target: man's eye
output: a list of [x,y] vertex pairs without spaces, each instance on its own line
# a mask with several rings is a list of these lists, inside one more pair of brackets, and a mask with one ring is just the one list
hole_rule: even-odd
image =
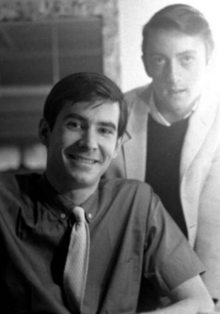
[[156,57],[154,58],[153,59],[153,63],[158,66],[163,65],[164,65],[165,61],[165,59],[161,57]]
[[192,62],[194,58],[192,56],[188,55],[184,56],[182,59],[182,63],[187,64],[191,63]]
[[113,130],[106,128],[100,128],[99,131],[100,133],[108,135],[113,134]]
[[68,123],[67,121],[67,125],[69,128],[73,128],[77,129],[81,128],[81,124],[79,122],[73,121],[69,121]]

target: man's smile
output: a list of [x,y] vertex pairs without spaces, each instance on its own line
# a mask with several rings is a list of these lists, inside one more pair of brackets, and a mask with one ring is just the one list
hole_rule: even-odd
[[80,163],[89,164],[95,164],[99,162],[99,160],[92,158],[82,156],[78,155],[74,155],[70,154],[68,155],[71,159],[72,160],[73,160]]

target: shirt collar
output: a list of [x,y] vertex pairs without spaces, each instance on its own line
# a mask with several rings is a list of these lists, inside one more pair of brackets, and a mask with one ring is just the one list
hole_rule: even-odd
[[[38,184],[39,195],[41,199],[45,204],[49,205],[49,209],[53,211],[56,216],[60,217],[62,213],[66,213],[65,214],[67,218],[70,216],[73,209],[76,205],[72,200],[63,195],[58,193],[52,186],[47,179],[45,173],[41,178]],[[81,206],[85,211],[87,218],[88,221],[92,221],[95,216],[97,211],[98,211],[98,207],[99,189],[97,189],[88,199],[78,206]]]
[[[152,90],[150,96],[149,101],[149,105],[150,113],[154,120],[158,122],[160,124],[169,127],[171,126],[171,123],[160,113],[155,104],[153,93],[153,91]],[[200,100],[197,100],[191,111],[182,119],[184,119],[188,118],[196,109],[198,105],[199,101]]]

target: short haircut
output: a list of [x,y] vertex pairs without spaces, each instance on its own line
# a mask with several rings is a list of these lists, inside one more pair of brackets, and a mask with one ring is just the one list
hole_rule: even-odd
[[120,137],[124,134],[126,127],[128,116],[128,111],[127,106],[124,99],[124,96],[119,87],[111,80],[102,74],[90,72],[81,72],[66,76],[57,83],[54,86],[47,97],[44,106],[44,113],[43,111],[44,118],[47,122],[51,131],[53,128],[57,117],[59,113],[64,106],[67,102],[71,102],[73,105],[80,102],[87,102],[92,104],[97,100],[101,100],[113,102],[118,102],[120,111],[119,121],[118,128],[118,137]]
[[167,6],[156,13],[152,17],[145,25],[143,29],[143,33],[142,51],[144,55],[147,45],[148,35],[150,30],[157,30],[164,29],[168,30],[175,29],[187,35],[196,36],[200,36],[203,40],[206,48],[207,58],[209,58],[211,54],[214,49],[214,42],[212,33],[209,24],[201,12],[194,8],[188,5],[182,4],[176,4]]

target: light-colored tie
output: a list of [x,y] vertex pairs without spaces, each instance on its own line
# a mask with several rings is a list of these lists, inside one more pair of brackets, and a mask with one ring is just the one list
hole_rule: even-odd
[[88,225],[85,218],[85,214],[83,208],[76,206],[73,211],[76,221],[72,228],[66,263],[65,265],[63,278],[64,288],[70,309],[75,309],[75,305],[77,305],[78,309],[81,310],[85,290],[87,275],[89,259],[90,238],[89,229]]

